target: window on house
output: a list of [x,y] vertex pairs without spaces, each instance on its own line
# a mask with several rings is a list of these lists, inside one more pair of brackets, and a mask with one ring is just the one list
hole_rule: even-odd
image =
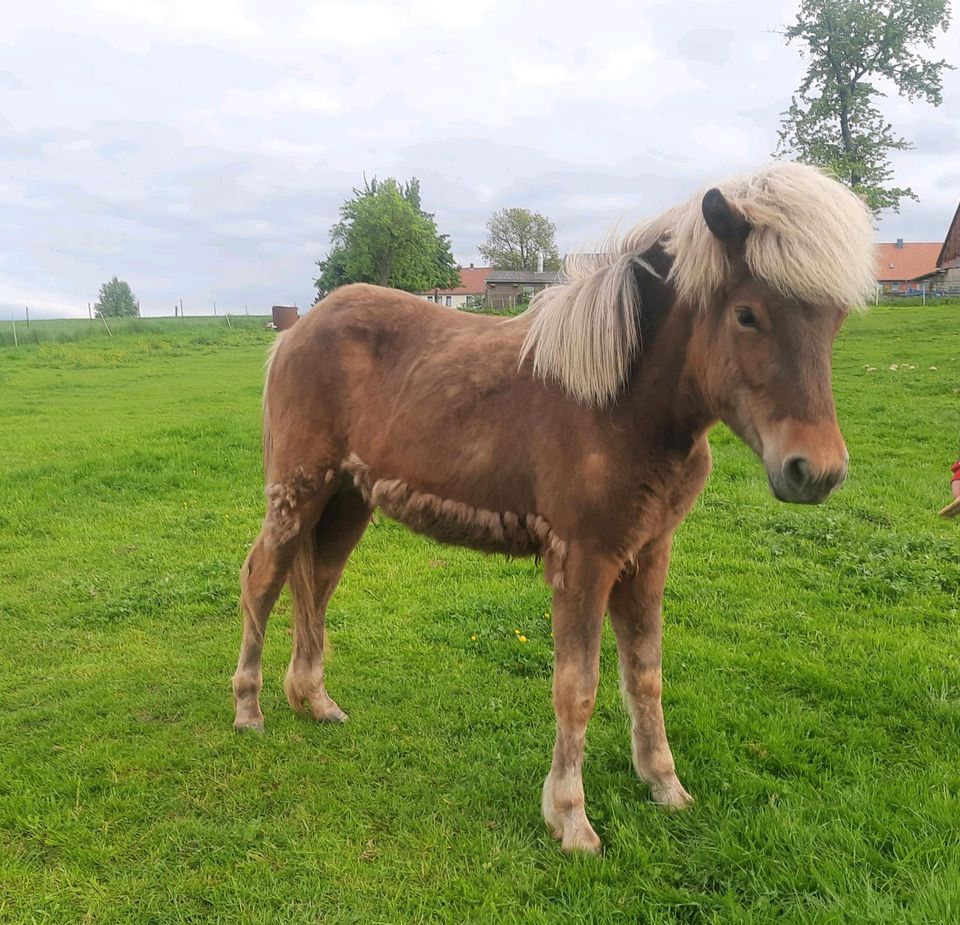
[[449,294],[445,298],[445,303],[446,307],[451,307],[452,305],[452,298]]
[[898,283],[892,283],[891,286],[892,291],[898,291],[900,287]]

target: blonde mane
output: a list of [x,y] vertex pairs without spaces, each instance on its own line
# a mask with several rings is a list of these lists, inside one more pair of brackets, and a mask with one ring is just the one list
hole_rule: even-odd
[[[709,308],[729,281],[731,268],[724,245],[709,231],[702,214],[703,189],[686,203],[640,224],[608,245],[601,254],[569,257],[564,267],[564,283],[538,293],[523,317],[531,323],[521,351],[521,362],[532,354],[535,375],[560,383],[571,395],[588,404],[601,405],[614,399],[626,383],[639,343],[639,292],[635,270],[638,265],[653,273],[642,255],[658,243],[673,260],[667,281],[674,287],[678,303],[699,311]],[[864,303],[876,285],[871,212],[851,190],[814,168],[790,162],[776,162],[748,175],[730,178],[717,185],[727,200],[739,209],[752,227],[744,245],[747,267],[754,278],[791,299],[815,305],[838,304],[849,310]]]

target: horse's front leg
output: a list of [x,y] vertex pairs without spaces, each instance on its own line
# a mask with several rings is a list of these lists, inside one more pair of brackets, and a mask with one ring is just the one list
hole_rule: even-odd
[[556,741],[551,768],[543,786],[542,809],[544,818],[565,851],[581,850],[593,853],[599,852],[601,843],[586,816],[582,772],[582,764],[586,729],[594,707],[599,676],[599,655],[602,625],[607,597],[615,576],[608,566],[586,565],[572,568],[571,555],[567,562],[564,577],[565,590],[555,591],[553,605],[555,661],[553,696],[557,727]]
[[667,740],[661,702],[662,682],[661,665],[662,601],[671,548],[671,538],[667,537],[647,548],[636,561],[636,570],[630,569],[619,578],[610,595],[609,610],[618,645],[623,695],[632,723],[632,754],[636,773],[649,785],[653,801],[680,810],[694,802],[677,778],[673,756]]

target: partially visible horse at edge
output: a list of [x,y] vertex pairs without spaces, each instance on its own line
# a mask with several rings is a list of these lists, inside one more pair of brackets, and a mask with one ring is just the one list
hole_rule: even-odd
[[772,493],[783,502],[820,503],[844,480],[848,459],[831,391],[831,345],[845,317],[874,287],[871,215],[854,193],[810,167],[780,162],[724,183],[633,229],[600,253],[570,262],[565,282],[536,295],[527,313],[507,320],[452,311],[399,291],[359,284],[338,288],[277,340],[270,357],[263,402],[266,517],[242,570],[243,641],[233,682],[237,729],[263,729],[261,656],[267,617],[286,581],[292,593],[294,616],[292,655],[284,686],[289,705],[321,722],[347,718],[324,688],[324,614],[347,560],[376,510],[440,541],[511,555],[539,555],[553,593],[555,748],[542,793],[542,816],[565,850],[599,851],[600,841],[587,818],[581,773],[585,734],[597,692],[602,621],[609,611],[618,647],[623,693],[631,720],[633,764],[657,803],[679,809],[693,802],[675,773],[661,706],[661,603],[674,531],[698,498],[712,465],[706,433],[722,420],[763,460]]

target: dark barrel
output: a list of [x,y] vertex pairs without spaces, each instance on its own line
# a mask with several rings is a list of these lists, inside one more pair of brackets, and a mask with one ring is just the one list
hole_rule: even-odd
[[275,327],[278,331],[286,330],[292,327],[298,319],[298,311],[296,307],[274,305],[272,309],[273,322]]

